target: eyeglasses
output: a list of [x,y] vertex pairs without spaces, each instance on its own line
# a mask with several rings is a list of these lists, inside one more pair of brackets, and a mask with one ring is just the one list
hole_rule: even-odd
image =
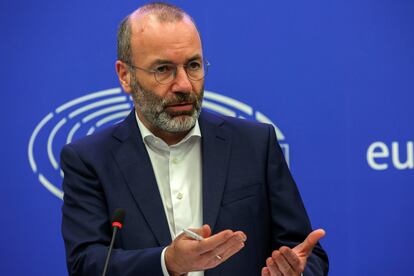
[[[138,69],[153,74],[156,81],[161,84],[168,84],[172,82],[175,78],[177,74],[178,66],[181,65],[171,64],[167,63],[158,65],[153,69],[149,69],[143,68],[127,63],[127,65],[134,69]],[[206,75],[208,71],[210,64],[206,59],[202,60],[194,60],[182,65],[189,79],[196,81],[203,79]]]

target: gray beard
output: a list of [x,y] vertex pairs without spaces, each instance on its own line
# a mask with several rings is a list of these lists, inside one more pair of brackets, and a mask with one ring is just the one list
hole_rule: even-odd
[[[175,133],[186,132],[193,128],[200,114],[204,89],[204,85],[203,85],[199,94],[194,92],[186,93],[174,92],[175,97],[165,98],[159,97],[152,91],[147,90],[143,88],[133,74],[133,76],[131,80],[132,96],[136,108],[139,108],[145,119],[154,127],[167,132]],[[164,108],[169,105],[182,103],[183,102],[192,102],[194,107],[191,111],[175,112],[169,112]]]

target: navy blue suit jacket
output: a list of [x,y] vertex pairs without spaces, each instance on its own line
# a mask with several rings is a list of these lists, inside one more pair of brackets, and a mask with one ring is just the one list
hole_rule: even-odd
[[[101,275],[111,236],[110,217],[115,208],[126,209],[124,228],[119,233],[111,259],[108,275],[162,275],[160,253],[171,241],[168,224],[149,157],[139,131],[134,113],[132,111],[125,121],[101,132],[87,137],[64,147],[61,154],[61,159],[64,176],[63,186],[64,192],[62,231],[65,244],[69,275]],[[216,268],[206,271],[204,275],[258,275],[273,250],[285,245],[292,247],[303,241],[311,231],[311,226],[301,199],[276,139],[274,128],[269,125],[211,114],[203,111],[199,119],[202,136],[202,170],[203,222],[210,225],[214,233],[227,229],[243,231],[248,237],[245,247],[230,259]],[[326,275],[328,270],[327,256],[318,244],[308,262],[304,275]]]

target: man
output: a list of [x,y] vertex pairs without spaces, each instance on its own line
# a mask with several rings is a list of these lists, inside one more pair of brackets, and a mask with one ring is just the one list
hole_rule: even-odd
[[[187,273],[191,275],[298,275],[326,275],[328,270],[327,257],[317,241],[325,235],[323,230],[312,231],[304,207],[278,145],[272,126],[200,112],[208,61],[203,56],[201,39],[193,20],[179,8],[165,3],[153,3],[141,7],[126,18],[121,24],[118,35],[118,58],[116,69],[122,88],[133,97],[135,108],[125,121],[102,132],[65,146],[61,155],[62,165],[65,175],[62,231],[65,242],[68,268],[70,275],[97,275],[101,273],[111,236],[110,216],[114,209],[120,207],[126,210],[125,226],[117,238],[109,269],[109,275],[183,275]],[[182,234],[182,230],[189,228],[206,239],[199,241]]]

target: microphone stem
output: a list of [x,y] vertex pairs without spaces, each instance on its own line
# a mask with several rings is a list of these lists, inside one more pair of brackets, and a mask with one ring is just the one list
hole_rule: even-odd
[[107,256],[105,262],[104,268],[103,271],[102,276],[105,276],[108,269],[110,256],[111,256],[112,249],[114,244],[116,235],[118,230],[118,227],[114,227],[113,230],[112,238],[110,244]]

